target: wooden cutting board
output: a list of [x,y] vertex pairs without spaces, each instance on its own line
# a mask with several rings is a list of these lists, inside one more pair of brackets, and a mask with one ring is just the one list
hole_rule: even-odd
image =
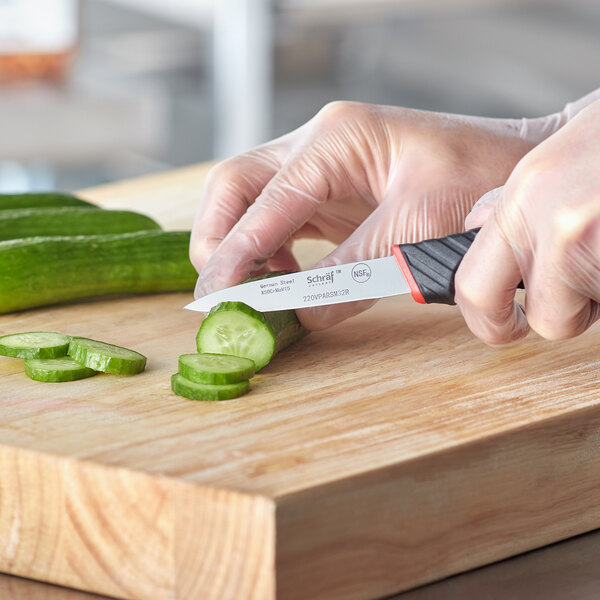
[[[135,377],[100,376],[66,384],[42,384],[26,379],[20,359],[0,359],[0,571],[122,598],[161,600],[201,599],[228,600],[342,600],[376,598],[562,539],[600,526],[600,329],[597,325],[578,339],[553,344],[531,335],[523,344],[494,350],[473,339],[454,307],[417,305],[403,297],[381,301],[376,307],[327,331],[313,334],[280,355],[253,380],[253,392],[237,400],[219,403],[195,403],[171,394],[169,380],[181,353],[193,351],[200,316],[180,308],[191,298],[187,293],[106,300],[0,316],[0,331],[54,330],[96,338],[135,348],[149,357],[147,372]],[[199,167],[86,192],[86,196],[110,207],[131,207],[155,215],[167,227],[189,227],[206,169]],[[316,246],[300,248],[307,265]]]

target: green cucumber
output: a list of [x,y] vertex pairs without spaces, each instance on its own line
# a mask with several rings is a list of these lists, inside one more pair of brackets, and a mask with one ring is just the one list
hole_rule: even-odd
[[38,236],[64,236],[106,234],[115,234],[146,230],[159,230],[160,226],[150,217],[136,212],[113,210],[107,211],[76,207],[61,207],[57,208],[39,208],[6,210],[0,211],[0,240],[5,240]]
[[99,209],[100,207],[87,201],[73,195],[59,192],[30,192],[26,193],[0,194],[0,210],[11,209],[36,208],[41,208],[67,206],[75,206],[85,208]]
[[78,380],[96,375],[99,372],[80,364],[71,358],[67,357],[52,359],[26,359],[24,363],[26,375],[34,380],[44,382],[64,382]]
[[205,354],[185,354],[180,356],[178,362],[179,374],[186,379],[193,382],[219,385],[235,383],[250,379],[255,373],[255,363],[247,358],[229,355],[203,353]]
[[9,334],[0,337],[0,355],[12,357],[38,359],[51,359],[66,356],[69,346],[71,337],[55,332],[24,332],[26,333]]
[[114,294],[134,294],[173,291],[193,291],[198,276],[189,259],[190,231],[144,231],[132,233],[85,236],[46,237],[30,238],[0,242],[0,313],[4,313],[68,301]]
[[129,375],[140,373],[145,369],[146,357],[136,351],[99,341],[80,337],[72,337],[68,352],[69,356],[80,364],[95,370],[107,373]]
[[203,321],[196,337],[198,353],[211,353],[231,355],[248,358],[254,361],[257,371],[267,365],[275,354],[306,335],[309,331],[302,327],[294,310],[277,311],[262,313],[241,302],[223,302],[213,307]]
[[197,383],[186,379],[180,373],[172,375],[171,386],[174,393],[192,400],[213,401],[229,400],[241,396],[250,390],[249,380],[246,380],[234,383],[221,385]]

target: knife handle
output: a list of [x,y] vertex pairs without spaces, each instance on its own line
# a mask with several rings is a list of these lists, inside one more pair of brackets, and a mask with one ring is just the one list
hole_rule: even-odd
[[[411,244],[398,244],[392,246],[392,252],[396,259],[405,279],[409,285],[413,299],[421,304],[440,303],[454,305],[455,288],[454,283],[455,275],[462,259],[474,240],[480,228],[476,228],[461,233],[453,234],[440,238],[426,240]],[[523,288],[522,281],[518,287]]]

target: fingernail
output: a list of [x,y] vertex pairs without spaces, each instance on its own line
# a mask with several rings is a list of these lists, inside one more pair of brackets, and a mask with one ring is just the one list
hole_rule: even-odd
[[492,189],[484,194],[475,204],[465,219],[465,228],[470,229],[476,227],[481,226],[491,211],[495,203],[503,190],[503,186]]
[[210,293],[210,290],[204,277],[199,276],[195,287],[194,294],[194,298],[197,299],[202,297]]

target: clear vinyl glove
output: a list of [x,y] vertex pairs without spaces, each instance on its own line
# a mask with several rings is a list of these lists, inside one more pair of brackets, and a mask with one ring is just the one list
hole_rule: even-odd
[[[571,105],[561,112],[544,118],[515,120],[470,117],[348,102],[335,102],[324,107],[316,116],[297,130],[215,166],[208,176],[193,227],[190,257],[199,274],[195,297],[233,285],[262,270],[299,269],[290,249],[292,240],[300,237],[325,238],[339,246],[315,266],[326,266],[390,255],[391,244],[417,241],[463,230],[464,218],[482,193],[503,183],[522,156],[565,123],[573,110]],[[298,310],[300,320],[310,329],[326,328],[369,307],[374,301],[365,301]]]
[[[491,345],[508,343],[523,338],[531,328],[546,339],[565,339],[581,334],[600,317],[600,100],[596,100],[520,161],[503,188],[493,191],[482,198],[465,221],[466,228],[483,227],[463,260],[456,275],[456,299],[468,325],[475,335]],[[525,308],[515,302],[515,289],[522,279],[526,290]]]

